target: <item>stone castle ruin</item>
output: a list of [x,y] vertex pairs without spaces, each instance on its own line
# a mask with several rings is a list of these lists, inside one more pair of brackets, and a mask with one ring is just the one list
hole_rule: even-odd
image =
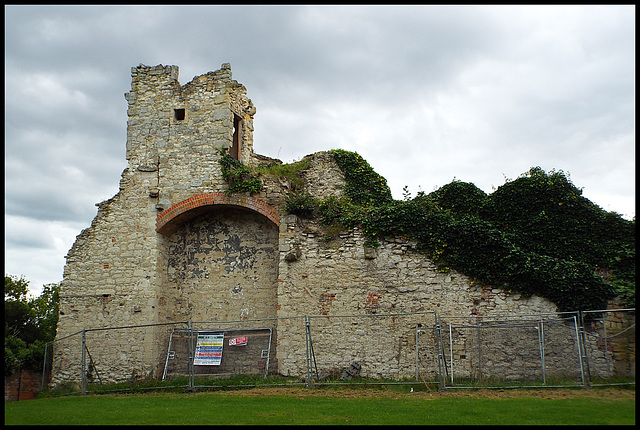
[[[248,167],[276,161],[254,153],[253,121],[256,110],[243,85],[232,79],[230,64],[223,64],[219,70],[198,76],[184,86],[178,82],[178,66],[133,66],[131,90],[124,95],[128,103],[126,157],[128,164],[122,175],[117,195],[97,205],[99,210],[90,227],[82,231],[68,254],[60,294],[60,317],[55,345],[52,384],[79,380],[80,360],[86,359],[77,342],[64,342],[85,329],[93,329],[92,358],[103,380],[126,381],[134,375],[158,378],[165,376],[173,353],[180,355],[178,335],[166,326],[183,320],[209,334],[225,328],[223,362],[231,373],[245,360],[247,365],[263,360],[260,369],[265,371],[264,356],[268,350],[268,373],[284,375],[305,375],[308,368],[303,315],[314,318],[316,352],[327,371],[347,366],[356,360],[363,376],[405,377],[416,374],[417,327],[435,312],[463,319],[476,315],[555,313],[556,305],[537,296],[526,298],[477,284],[458,272],[443,273],[410,242],[402,239],[383,240],[377,249],[367,248],[365,235],[356,228],[341,232],[328,241],[319,220],[302,218],[284,211],[286,198],[293,186],[286,177],[265,177],[258,193],[229,193],[229,184],[223,177],[220,160],[225,152]],[[343,195],[344,175],[328,151],[305,156],[308,166],[302,177],[304,190],[317,198]],[[229,363],[235,351],[227,342],[228,333],[264,329],[269,341],[252,357]],[[365,350],[362,341],[379,342],[373,333],[391,338],[390,347]],[[471,353],[458,345],[450,350],[460,370]],[[97,330],[124,326],[145,328],[135,333],[124,330]],[[421,371],[436,371],[434,362]],[[340,319],[343,314],[357,317]]]

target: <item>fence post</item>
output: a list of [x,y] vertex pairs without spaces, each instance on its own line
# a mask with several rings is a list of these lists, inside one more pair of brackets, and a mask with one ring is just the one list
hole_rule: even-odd
[[312,370],[312,350],[310,326],[310,319],[308,315],[305,315],[305,335],[307,367],[307,383],[306,388],[313,388],[314,384],[312,376],[313,371]]
[[86,354],[85,350],[86,348],[86,344],[85,329],[82,330],[81,347],[81,385],[82,395],[86,395],[87,391],[86,388]]
[[267,351],[267,356],[265,366],[265,373],[264,377],[267,378],[269,371],[269,367],[271,356],[271,348],[273,333],[273,327],[269,327],[269,338]]
[[44,391],[46,373],[47,371],[48,348],[48,346],[50,342],[46,342],[45,345],[44,357],[43,362],[43,367],[42,380],[41,384],[40,391]]
[[415,333],[415,379],[417,383],[419,380],[419,349],[418,345],[419,341],[420,324],[418,324],[420,323],[416,324]]
[[539,351],[540,352],[542,371],[543,381],[543,385],[546,385],[546,370],[545,359],[544,336],[544,323],[542,319],[541,319],[537,328],[538,328]]
[[442,340],[441,325],[439,317],[437,313],[435,313],[436,346],[438,353],[438,371],[439,385],[439,389],[442,390],[446,389],[445,374],[445,366],[443,354],[444,354],[444,348]]
[[603,331],[604,347],[604,353],[605,361],[607,365],[607,371],[610,367],[613,368],[613,366],[610,366],[609,362],[608,345],[608,341],[606,328],[607,324],[606,317],[607,319],[607,313],[603,311],[602,316]]
[[167,355],[165,360],[165,364],[163,373],[162,378],[163,382],[166,379],[168,366],[169,362],[169,358],[171,350],[173,339],[173,335],[175,332],[175,327],[172,327],[172,330],[170,335],[169,336],[169,340],[168,344]]
[[583,382],[584,385],[590,385],[590,366],[588,354],[586,334],[584,324],[584,311],[578,311],[578,316],[580,335],[580,346],[582,349],[582,357],[581,366],[583,362],[586,367],[586,371],[582,370],[585,374],[585,378]]
[[[574,315],[573,317],[576,337],[576,341],[578,349],[578,356],[580,368],[581,379],[583,387],[585,386],[585,378],[583,364],[583,358],[582,351],[583,349],[576,316]],[[580,311],[579,314],[580,317]]]
[[188,353],[189,358],[188,367],[188,391],[195,391],[194,382],[194,347],[193,343],[194,339],[192,322],[190,319],[187,323],[187,331]]
[[478,319],[477,324],[477,328],[478,350],[478,381],[479,383],[482,377],[482,363],[481,342],[481,335],[480,326],[480,322]]
[[451,384],[455,383],[454,382],[453,365],[453,345],[452,328],[451,323],[448,324],[449,330],[449,335],[450,355],[450,376]]

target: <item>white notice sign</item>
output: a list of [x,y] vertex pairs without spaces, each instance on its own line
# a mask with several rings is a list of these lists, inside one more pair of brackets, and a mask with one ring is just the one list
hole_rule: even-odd
[[193,365],[220,365],[222,356],[224,334],[219,333],[217,334],[198,334],[194,361]]

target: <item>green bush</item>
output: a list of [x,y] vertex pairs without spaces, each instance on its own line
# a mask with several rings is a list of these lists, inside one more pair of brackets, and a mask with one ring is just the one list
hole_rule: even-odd
[[302,192],[304,187],[303,173],[309,168],[309,158],[304,158],[297,162],[283,164],[278,162],[273,162],[265,164],[261,164],[256,170],[257,175],[266,175],[274,177],[285,178],[289,181],[292,192]]
[[393,201],[392,195],[385,178],[376,173],[366,160],[364,160],[358,153],[338,149],[330,151],[345,177],[346,185],[345,190],[345,194],[354,204],[366,206],[371,204],[378,205],[389,203]]
[[58,321],[59,297],[59,284],[44,284],[42,294],[37,297],[28,297],[28,281],[23,278],[5,275],[4,307],[5,311],[5,374],[9,374],[21,368],[28,368],[34,370],[41,370],[43,364],[45,344],[54,340]]
[[296,191],[288,194],[285,201],[285,209],[288,213],[297,215],[303,218],[309,218],[313,217],[314,213],[318,206],[319,201],[307,192],[301,191]]
[[488,197],[485,192],[481,190],[471,183],[455,180],[450,183],[429,194],[429,197],[442,209],[449,210],[456,215],[465,215],[480,216],[485,209],[488,203]]
[[[333,153],[347,180],[344,199],[331,197],[320,203],[320,214],[324,225],[339,225],[345,228],[362,227],[369,243],[376,243],[379,239],[401,236],[415,239],[419,250],[425,251],[443,272],[452,268],[482,283],[499,287],[526,295],[537,294],[554,302],[560,311],[604,309],[611,298],[618,294],[627,304],[635,305],[635,221],[626,221],[616,214],[604,211],[585,198],[562,171],[547,173],[537,166],[514,181],[509,181],[488,196],[472,184],[455,181],[428,195],[420,193],[411,201],[405,188],[404,201],[391,200],[385,189],[386,185],[359,155],[335,149]],[[610,273],[606,281],[598,272]]]

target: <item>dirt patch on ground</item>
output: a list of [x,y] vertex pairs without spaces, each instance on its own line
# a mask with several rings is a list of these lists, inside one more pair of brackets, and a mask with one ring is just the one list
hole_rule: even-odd
[[451,397],[513,398],[520,398],[524,397],[533,398],[558,399],[585,398],[616,400],[635,400],[635,389],[613,388],[584,388],[570,389],[558,388],[526,389],[478,389],[474,390],[462,389],[443,391],[425,391],[403,392],[397,390],[361,388],[348,388],[344,387],[330,388],[318,387],[314,388],[294,387],[263,387],[240,390],[225,391],[223,395],[238,396],[279,396],[316,397],[370,398],[377,397],[399,398],[414,397],[428,399]]

